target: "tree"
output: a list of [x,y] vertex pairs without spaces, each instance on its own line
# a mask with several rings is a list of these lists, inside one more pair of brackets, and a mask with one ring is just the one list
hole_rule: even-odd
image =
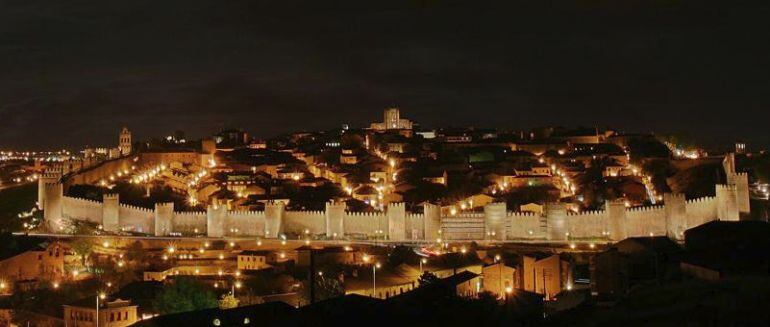
[[428,271],[425,271],[419,278],[418,283],[419,281],[419,286],[422,287],[439,284],[441,280],[433,273]]
[[[328,277],[321,275],[323,276],[314,276],[314,280],[316,284],[315,293],[315,301],[321,301],[327,299],[338,297],[344,295],[344,289],[340,279],[333,277]],[[310,292],[310,286],[308,281],[303,281],[301,296],[305,304],[306,303],[311,303]]]
[[222,297],[219,301],[219,308],[222,309],[228,309],[237,308],[239,304],[239,300],[232,294],[228,293],[229,294],[224,294]]
[[217,297],[202,283],[190,277],[182,277],[175,280],[171,285],[164,287],[153,303],[156,310],[162,314],[166,314],[199,310],[209,308],[218,307]]
[[82,238],[77,238],[71,243],[71,247],[75,254],[80,256],[82,266],[86,266],[87,259],[93,251],[93,245],[88,239]]

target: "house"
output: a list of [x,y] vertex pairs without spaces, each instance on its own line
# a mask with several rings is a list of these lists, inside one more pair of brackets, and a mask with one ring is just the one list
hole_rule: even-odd
[[285,322],[287,318],[296,314],[296,310],[294,307],[282,302],[269,302],[260,304],[244,306],[231,309],[226,309],[214,308],[195,311],[178,313],[158,316],[150,319],[140,321],[132,326],[141,327],[181,326],[190,327],[198,327],[241,326],[264,325],[264,326],[279,325],[279,322]]
[[632,237],[621,241],[596,256],[594,274],[592,278],[594,282],[594,289],[600,298],[610,299],[622,296],[632,287],[668,275],[672,275],[678,271],[682,250],[675,242],[664,236],[656,237]]
[[521,265],[520,284],[524,290],[544,295],[546,300],[552,299],[565,288],[572,283],[571,277],[570,265],[568,261],[562,259],[559,254],[543,253],[532,253],[523,256]]
[[357,200],[365,202],[368,204],[374,205],[378,202],[380,194],[378,190],[373,187],[369,185],[362,185],[354,190],[352,193],[352,197]]
[[770,270],[770,255],[767,251],[770,246],[770,223],[759,221],[713,221],[685,231],[685,250],[680,266],[683,273],[698,278],[708,280],[714,280],[750,274],[768,274]]
[[[63,244],[58,242],[49,242],[44,239],[25,236],[13,237],[10,244],[4,244],[4,249],[0,254],[0,277],[10,284],[14,282],[29,281],[60,281],[67,277],[65,270],[65,258],[67,250]],[[0,291],[12,291],[10,289]]]
[[544,206],[536,203],[528,203],[520,206],[520,211],[525,212],[532,212],[538,214],[542,214]]
[[340,158],[340,163],[346,165],[354,165],[358,163],[358,157],[353,150],[349,149],[344,149],[341,151]]
[[267,263],[267,254],[263,251],[257,251],[248,250],[240,252],[237,256],[237,270],[258,270],[266,268],[270,266]]
[[313,248],[309,246],[303,246],[296,249],[297,255],[296,266],[310,266],[311,256],[311,252],[314,256],[314,260],[316,264],[336,264],[351,265],[358,264],[363,262],[362,258],[363,254],[349,246],[316,248]]
[[481,290],[481,279],[480,275],[466,270],[442,279],[442,282],[445,283],[453,289],[455,295],[460,297],[473,298],[477,297]]
[[444,185],[446,186],[448,182],[448,176],[446,170],[444,170],[444,171],[440,173],[427,174],[421,179],[423,180],[431,183]]
[[[132,325],[138,321],[136,305],[132,305],[130,301],[121,299],[99,298],[93,296],[68,305],[64,305],[64,310],[63,319],[66,326],[81,326],[88,327],[92,326],[113,327],[122,327]],[[98,317],[97,314],[97,303],[98,305]]]
[[488,265],[482,268],[483,284],[483,289],[499,297],[502,297],[506,291],[516,287],[516,269],[508,266],[502,262],[499,262],[494,264]]

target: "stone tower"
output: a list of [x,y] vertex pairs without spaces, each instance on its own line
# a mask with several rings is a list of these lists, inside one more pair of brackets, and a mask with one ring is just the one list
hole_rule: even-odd
[[606,209],[606,214],[608,218],[607,225],[605,232],[610,240],[615,241],[619,241],[627,238],[626,223],[626,208],[623,200],[607,201],[605,205]]
[[[154,235],[159,237],[166,236],[173,231],[173,225],[174,205],[173,201],[168,203],[156,203],[154,212],[155,216],[154,229]],[[209,218],[211,214],[210,209],[207,213],[207,227],[210,223]]]
[[346,206],[345,202],[333,203],[335,202],[327,202],[326,205],[325,218],[326,232],[326,236],[330,238],[338,237],[342,237],[345,233],[344,226],[344,218],[345,214]]
[[506,239],[506,228],[507,210],[506,203],[502,202],[498,202],[496,203],[491,203],[484,206],[485,228],[486,239],[491,240],[498,240],[502,241]]
[[568,238],[568,231],[566,223],[567,217],[567,213],[566,206],[561,203],[547,203],[545,207],[547,234],[547,240],[552,241],[566,241]]
[[127,127],[123,127],[120,133],[119,138],[119,150],[121,156],[125,156],[131,154],[132,148],[132,136],[130,132]]
[[441,210],[440,206],[434,204],[426,203],[424,206],[424,239],[430,241],[436,240],[441,237]]
[[386,129],[396,129],[400,128],[400,113],[399,109],[394,107],[395,108],[387,108],[384,112],[384,123]]
[[38,199],[37,204],[39,209],[43,210],[45,207],[46,196],[45,189],[46,185],[51,184],[58,183],[61,178],[60,172],[53,170],[47,170],[39,176],[38,181]]
[[119,229],[119,206],[120,208],[119,199],[119,194],[103,194],[102,217],[102,222],[103,230],[110,232],[117,232]]
[[406,209],[404,203],[390,203],[387,207],[386,216],[387,214],[388,228],[388,234],[389,240],[398,241],[402,241],[407,239],[406,234]]
[[666,216],[666,233],[668,237],[674,240],[684,240],[684,232],[687,228],[686,200],[684,194],[678,193],[664,193],[664,208]]

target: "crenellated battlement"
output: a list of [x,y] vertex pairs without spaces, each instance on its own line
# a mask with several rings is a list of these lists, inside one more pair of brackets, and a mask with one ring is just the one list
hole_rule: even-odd
[[590,216],[600,216],[605,215],[606,211],[602,210],[588,210],[584,211],[578,212],[567,211],[567,216],[571,217]]
[[118,200],[119,198],[119,194],[113,193],[109,193],[111,194],[104,194],[103,197],[104,200]]
[[507,217],[511,217],[516,218],[521,217],[526,218],[540,216],[536,213],[532,212],[509,211],[507,213]]
[[686,203],[689,204],[696,204],[710,202],[711,202],[717,199],[716,198],[715,196],[705,196],[707,197],[703,197],[692,199],[686,200]]
[[90,204],[102,205],[102,202],[93,200],[91,199],[75,197],[64,196],[63,199],[67,201],[78,202]]
[[[715,219],[737,219],[740,198],[739,183],[715,185],[716,195],[687,200],[682,194],[664,194],[665,204],[627,208],[623,201],[609,201],[604,209],[572,212],[562,203],[546,203],[543,213],[508,211],[504,202],[485,205],[483,212],[471,211],[460,212],[453,215],[443,214],[439,205],[425,204],[423,213],[407,212],[405,203],[390,203],[383,212],[351,212],[344,202],[328,202],[324,210],[287,211],[284,203],[279,201],[267,203],[264,210],[229,210],[224,205],[211,205],[204,211],[174,211],[174,203],[157,203],[153,209],[120,203],[118,194],[104,194],[102,201],[63,196],[63,185],[57,180],[39,181],[41,192],[47,200],[45,204],[45,218],[53,231],[62,224],[62,218],[88,220],[124,230],[144,232],[160,236],[176,235],[175,233],[206,233],[209,237],[242,236],[279,237],[284,234],[324,234],[330,238],[340,238],[355,235],[378,235],[393,241],[410,240],[445,239],[533,240],[566,241],[585,238],[600,238],[615,241],[631,236],[665,235],[678,239],[684,230]],[[736,176],[747,176],[744,172]]]
[[154,213],[155,211],[156,210],[152,209],[131,205],[125,204],[120,204],[119,207],[121,209],[129,210],[146,213]]
[[[230,211],[229,214],[231,216],[264,216],[265,211],[246,211],[240,210],[242,211]],[[202,213],[205,214],[205,212]]]
[[718,192],[721,191],[733,191],[737,190],[737,187],[735,185],[725,184],[716,184],[715,187]]
[[346,216],[350,217],[354,217],[359,218],[357,217],[366,218],[372,218],[372,219],[381,217],[385,217],[385,214],[380,212],[354,212],[346,211]]
[[626,213],[646,213],[665,210],[664,209],[664,205],[653,205],[649,206],[645,206],[635,207],[625,208]]

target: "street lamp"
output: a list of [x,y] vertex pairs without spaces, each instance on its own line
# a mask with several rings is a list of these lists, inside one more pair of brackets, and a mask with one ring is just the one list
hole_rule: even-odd
[[[494,258],[494,262],[498,265],[498,274],[499,286],[499,290],[502,291],[503,290],[502,281],[502,266],[501,257],[498,253]],[[505,295],[506,297],[507,300],[507,295]]]
[[427,263],[427,259],[426,258],[422,258],[420,261],[420,272],[422,275],[423,271],[423,265]]
[[376,270],[380,268],[381,267],[380,263],[376,263],[372,266],[373,274],[373,297],[376,297]]
[[103,293],[99,293],[96,297],[96,315],[95,319],[96,323],[95,326],[98,327],[99,325],[99,303],[100,299],[102,300],[106,299],[106,294],[102,292]]

